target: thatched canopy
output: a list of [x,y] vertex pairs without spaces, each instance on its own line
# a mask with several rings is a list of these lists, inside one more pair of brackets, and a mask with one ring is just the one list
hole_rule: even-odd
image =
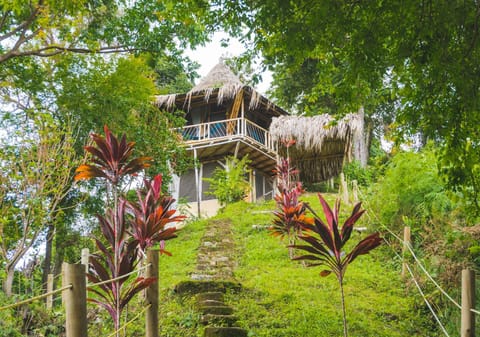
[[156,96],[156,105],[162,108],[169,110],[177,109],[187,111],[193,108],[206,105],[213,103],[217,105],[226,104],[232,104],[233,101],[240,98],[245,104],[247,110],[254,110],[262,113],[265,117],[269,119],[276,116],[287,115],[287,112],[273,103],[256,91],[253,87],[243,84],[237,76],[221,61],[194,87],[186,93],[175,94]]
[[300,179],[304,182],[319,182],[324,181],[337,175],[341,172],[344,160],[349,157],[353,135],[359,128],[361,122],[358,116],[353,113],[338,121],[326,114],[311,117],[283,116],[273,119],[269,129],[272,137],[279,145],[279,152],[281,156],[287,156],[287,149],[283,143],[287,140],[294,139],[296,144],[288,148],[288,153],[293,163],[300,171]]

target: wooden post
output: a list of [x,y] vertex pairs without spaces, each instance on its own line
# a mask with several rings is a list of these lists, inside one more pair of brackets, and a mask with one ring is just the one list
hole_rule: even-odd
[[201,216],[201,198],[200,181],[198,165],[197,159],[197,150],[198,149],[194,148],[194,164],[195,180],[196,188],[197,208],[197,217],[200,218]]
[[64,291],[63,294],[64,294],[66,319],[66,337],[87,337],[87,320],[86,297],[86,279],[85,266],[81,264],[68,264],[64,263],[63,268],[62,283],[64,287],[69,285],[73,286],[69,289]]
[[328,180],[329,190],[332,191],[334,190],[334,179],[333,177]]
[[[48,274],[47,277],[47,293],[51,293],[53,290],[54,279],[54,275],[52,274]],[[49,295],[46,299],[46,309],[48,310],[52,310],[53,306],[53,295]]]
[[358,184],[357,180],[353,180],[352,183],[352,188],[353,200],[355,203],[359,201],[358,196]]
[[349,203],[348,188],[344,173],[342,173],[344,172],[340,173],[340,193],[342,201],[344,204],[348,204]]
[[148,267],[146,270],[146,277],[148,278],[152,277],[157,279],[157,281],[151,284],[146,290],[146,304],[151,306],[147,309],[145,318],[146,330],[146,337],[158,337],[159,335],[158,306],[159,294],[158,290],[159,286],[158,282],[159,276],[159,250],[149,249],[147,252],[147,261]]
[[86,270],[88,273],[89,257],[90,255],[89,250],[88,248],[83,248],[81,251],[81,264],[85,266],[86,266]]
[[475,314],[470,310],[475,308],[475,273],[473,270],[465,269],[462,272],[462,285],[461,308],[461,337],[475,337]]
[[407,267],[406,256],[409,251],[408,247],[411,246],[411,231],[410,227],[406,226],[404,228],[404,238],[403,242],[402,259],[402,269],[401,276],[405,278],[407,271]]

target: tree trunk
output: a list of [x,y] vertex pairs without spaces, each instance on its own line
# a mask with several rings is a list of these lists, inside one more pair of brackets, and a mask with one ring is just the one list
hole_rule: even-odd
[[363,107],[361,107],[358,112],[359,124],[353,133],[353,140],[352,138],[353,146],[353,159],[358,161],[362,167],[366,167],[368,161],[369,155],[369,148],[370,134],[369,130],[365,126],[365,115]]
[[6,268],[7,275],[5,280],[4,281],[3,285],[3,289],[7,297],[9,297],[11,296],[13,292],[12,290],[13,286],[14,274],[15,270],[15,266],[13,265],[7,265]]
[[45,245],[45,257],[43,265],[42,278],[43,289],[45,293],[47,290],[47,286],[48,276],[51,272],[51,264],[52,256],[53,240],[54,236],[55,228],[51,223],[48,227],[47,235]]

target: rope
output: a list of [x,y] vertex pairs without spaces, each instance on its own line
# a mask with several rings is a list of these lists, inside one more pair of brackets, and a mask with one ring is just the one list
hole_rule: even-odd
[[129,321],[115,331],[111,334],[106,337],[112,337],[114,336],[122,330],[124,329],[132,323],[149,308],[151,307],[151,304],[148,304],[146,307]]
[[92,284],[87,284],[87,287],[92,287],[106,284],[114,282],[125,278],[131,275],[139,272],[151,266],[151,264],[147,264],[149,265],[144,266],[126,274],[122,275],[112,279],[107,280]]
[[409,243],[405,243],[387,227],[385,225],[381,224],[382,228],[383,227],[392,235],[405,245],[411,254],[414,259],[414,260],[424,273],[436,287],[439,291],[451,301],[457,308],[461,309],[461,305],[452,298],[434,279],[429,273],[418,258],[413,250],[413,249]]
[[407,248],[413,256],[414,260],[430,280],[440,292],[458,308],[461,309],[461,305],[452,298],[433,278],[422,264],[418,258],[413,250],[413,249],[409,243],[405,244],[404,240],[403,240],[397,235],[393,232],[385,225],[380,221],[375,213],[374,214],[374,215],[378,223],[385,229],[395,238]]
[[6,306],[0,307],[0,311],[1,311],[19,306],[25,304],[31,303],[32,302],[55,294],[73,288],[72,284],[69,285],[50,292],[40,295],[33,297],[29,299],[11,304]]
[[448,333],[444,327],[433,309],[431,305],[426,298],[420,286],[414,276],[408,264],[406,264],[407,269],[411,276],[411,277],[415,284],[418,290],[435,319],[441,328],[442,332],[446,335],[444,336],[450,337]]
[[471,307],[470,311],[478,315],[480,315],[480,311],[476,310],[472,308]]

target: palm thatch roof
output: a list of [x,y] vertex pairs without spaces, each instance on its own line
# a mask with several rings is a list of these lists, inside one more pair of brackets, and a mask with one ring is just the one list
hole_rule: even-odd
[[[305,182],[311,183],[324,181],[337,175],[341,172],[343,164],[345,159],[349,160],[354,133],[359,131],[361,126],[361,121],[358,115],[351,114],[342,119],[337,121],[332,116],[326,114],[310,117],[288,116],[283,116],[273,119],[269,129],[273,140],[279,144],[279,152],[281,156],[289,156],[294,164],[300,170],[300,179]],[[295,140],[294,146],[288,148],[284,143],[289,140]]]
[[202,78],[199,83],[186,93],[164,95],[156,96],[155,102],[157,106],[168,110],[177,109],[188,111],[193,107],[214,102],[219,105],[227,101],[233,100],[237,95],[242,94],[248,109],[256,109],[267,113],[272,116],[286,115],[288,113],[277,106],[250,86],[243,84],[240,80],[221,59],[220,62],[210,70],[206,77]]

